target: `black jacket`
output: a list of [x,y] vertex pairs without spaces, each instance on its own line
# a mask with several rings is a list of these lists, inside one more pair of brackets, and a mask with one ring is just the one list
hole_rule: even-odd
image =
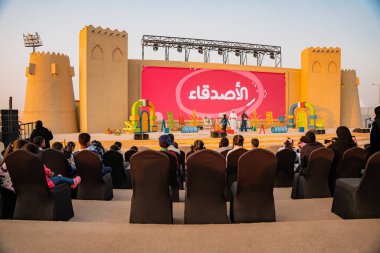
[[45,140],[45,148],[50,148],[50,140],[54,139],[53,138],[52,132],[46,128],[44,127],[41,128],[37,128],[33,130],[30,137],[30,138],[32,142],[35,137],[39,136],[43,137]]

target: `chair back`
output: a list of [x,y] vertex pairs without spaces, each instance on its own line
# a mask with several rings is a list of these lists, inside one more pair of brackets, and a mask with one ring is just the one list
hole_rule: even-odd
[[277,161],[277,167],[275,181],[274,187],[291,187],[293,183],[294,173],[294,168],[296,157],[296,153],[292,150],[288,149],[284,149],[276,153]]
[[380,151],[370,156],[370,157],[367,162],[362,179],[359,186],[358,192],[364,199],[369,200],[371,200],[367,202],[372,202],[377,204],[377,210],[380,210],[380,155]]
[[205,224],[228,223],[226,204],[226,200],[224,196],[225,184],[225,173],[226,169],[225,164],[225,158],[215,151],[209,150],[201,150],[190,156],[187,161],[187,184],[185,207],[185,224]]
[[13,186],[17,196],[16,206],[14,214],[14,219],[44,219],[41,217],[53,217],[54,200],[51,196],[47,183],[43,165],[39,158],[35,155],[24,150],[17,150],[6,157],[5,163],[12,180]]
[[284,146],[280,145],[269,145],[271,146],[267,146],[265,149],[270,151],[274,154],[276,154],[278,150],[279,149]]
[[70,165],[68,161],[65,157],[63,153],[62,153],[57,150],[48,148],[50,149],[48,149],[43,150],[40,154],[40,158],[43,163],[56,175],[60,174],[65,177],[71,177],[70,172],[71,170]]
[[231,149],[227,149],[221,152],[219,153],[226,158],[227,154],[230,150]]
[[234,222],[258,222],[275,221],[275,211],[273,191],[275,176],[276,175],[277,161],[276,156],[271,152],[265,149],[258,148],[248,151],[239,158],[238,165],[237,186],[235,195],[232,202],[233,214],[232,218]]
[[109,150],[103,154],[103,162],[104,166],[108,166],[112,168],[111,176],[112,178],[113,188],[116,189],[126,189],[128,185],[127,183],[127,179],[126,174],[124,168],[123,156],[120,152],[112,150]]
[[131,172],[133,189],[133,193],[131,202],[130,223],[149,223],[168,224],[173,222],[172,217],[172,203],[170,197],[169,187],[170,181],[170,162],[168,156],[161,152],[150,150],[145,150],[137,153],[132,156],[130,161],[131,167]]
[[331,166],[334,158],[334,154],[333,150],[326,148],[322,147],[316,149],[311,152],[307,169],[307,172],[305,178],[308,182],[308,183],[315,184],[316,188],[319,184],[323,183],[322,184],[328,183],[328,179]]
[[238,161],[241,155],[242,155],[247,152],[247,150],[243,148],[239,148],[239,149],[234,150],[229,153],[226,159],[227,159],[227,185],[230,186],[237,178],[237,173]]
[[363,149],[358,147],[354,147],[345,151],[343,154],[341,165],[337,168],[336,177],[336,179],[341,178],[360,178],[361,176],[361,171],[365,168],[366,164],[367,156],[367,152]]

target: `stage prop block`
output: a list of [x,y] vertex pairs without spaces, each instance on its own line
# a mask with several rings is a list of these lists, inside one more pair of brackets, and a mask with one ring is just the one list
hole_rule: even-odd
[[[156,123],[155,106],[151,101],[144,99],[140,99],[133,104],[131,111],[130,121],[126,121],[124,122],[126,126],[123,130],[130,132],[142,133],[149,132],[154,132],[158,130]],[[143,108],[149,108],[149,112],[146,110]]]
[[[294,104],[290,107],[289,114],[288,118],[289,118],[288,128],[295,128],[300,129],[302,128],[303,130],[308,129],[314,129],[316,128],[315,123],[316,118],[314,106],[312,104],[305,102],[299,102]],[[299,109],[296,111],[297,107]]]

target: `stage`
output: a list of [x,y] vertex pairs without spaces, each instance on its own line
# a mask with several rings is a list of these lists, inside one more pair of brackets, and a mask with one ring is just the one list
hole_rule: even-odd
[[[105,149],[109,149],[112,144],[116,141],[120,141],[123,145],[121,150],[125,151],[132,146],[137,146],[141,149],[147,148],[157,150],[159,149],[158,142],[159,136],[166,133],[160,132],[151,132],[149,135],[149,140],[134,140],[134,134],[130,133],[124,133],[120,135],[97,133],[91,134],[91,140],[96,140],[101,141]],[[245,139],[245,148],[250,149],[251,147],[251,139],[256,138],[260,140],[260,147],[264,148],[275,145],[283,145],[284,140],[287,138],[292,138],[295,144],[297,144],[301,136],[305,134],[297,131],[294,129],[289,129],[289,133],[271,133],[270,129],[266,129],[266,134],[259,134],[259,132],[238,132],[234,134],[230,134],[227,136],[230,141],[230,145],[232,145],[232,139],[235,134],[241,134]],[[190,146],[197,139],[203,140],[207,149],[217,149],[219,144],[220,138],[210,138],[210,130],[202,130],[197,133],[182,133],[178,131],[174,131],[175,140],[181,149],[186,152],[190,150]],[[71,133],[69,134],[55,134],[52,143],[56,141],[63,142],[74,141],[77,145],[76,149],[79,149],[78,138],[79,133]],[[356,138],[360,147],[364,147],[365,144],[369,143],[369,133],[352,133]],[[326,134],[317,135],[317,140],[323,144],[325,139],[330,139],[336,136],[336,129],[329,128],[331,129],[326,129]]]

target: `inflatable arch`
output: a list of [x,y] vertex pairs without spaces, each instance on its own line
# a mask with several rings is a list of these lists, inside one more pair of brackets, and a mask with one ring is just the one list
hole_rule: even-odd
[[[157,131],[155,108],[154,104],[150,101],[145,99],[141,99],[137,101],[132,105],[130,120],[132,123],[132,125],[136,126],[134,132],[150,132]],[[145,110],[141,110],[142,107],[148,107],[149,109],[149,113]]]
[[[316,119],[315,110],[313,105],[307,102],[299,102],[292,105],[289,111],[289,115],[288,117],[289,119],[288,128],[296,128],[296,124],[297,125],[300,124],[306,128],[306,125],[308,129],[315,129],[316,127],[315,123]],[[297,113],[297,118],[298,124],[294,123],[294,112],[296,108],[301,108],[302,110]],[[309,109],[309,114],[307,117],[306,109]]]

